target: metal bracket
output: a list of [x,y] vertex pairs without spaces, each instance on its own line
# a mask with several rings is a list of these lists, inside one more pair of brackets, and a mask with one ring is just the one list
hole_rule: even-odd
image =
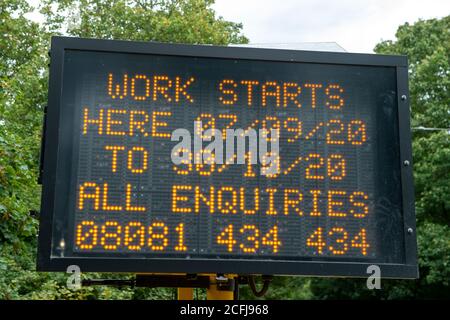
[[82,281],[82,286],[92,286],[99,285],[118,286],[145,287],[152,288],[162,287],[179,288],[210,288],[210,280],[208,276],[199,276],[190,274],[186,275],[142,275],[138,274],[135,278],[130,280],[114,279],[87,279]]
[[135,282],[136,287],[149,287],[154,288],[158,287],[193,288],[209,288],[210,284],[209,278],[208,276],[186,275],[141,275],[137,274]]
[[235,280],[235,279],[225,277],[223,274],[217,274],[216,279],[216,283],[217,290],[222,291],[234,291],[237,284]]
[[135,287],[135,280],[112,279],[83,279],[81,283],[82,286],[94,286],[98,285],[107,286],[112,286],[117,287],[128,286]]

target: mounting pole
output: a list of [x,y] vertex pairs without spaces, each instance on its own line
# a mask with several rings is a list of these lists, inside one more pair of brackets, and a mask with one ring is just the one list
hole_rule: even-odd
[[193,288],[177,288],[177,299],[180,300],[193,300],[194,292]]

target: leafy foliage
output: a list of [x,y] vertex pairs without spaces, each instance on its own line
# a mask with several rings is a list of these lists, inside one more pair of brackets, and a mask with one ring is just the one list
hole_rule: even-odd
[[[241,24],[232,23],[216,17],[211,5],[215,2],[211,0],[139,0],[135,1],[117,0],[64,0],[60,1],[46,0],[42,11],[47,17],[47,24],[51,30],[59,31],[64,30],[71,35],[85,37],[108,39],[138,40],[198,44],[209,44],[226,45],[230,43],[244,43],[248,40],[240,34]],[[58,10],[53,10],[56,2]]]

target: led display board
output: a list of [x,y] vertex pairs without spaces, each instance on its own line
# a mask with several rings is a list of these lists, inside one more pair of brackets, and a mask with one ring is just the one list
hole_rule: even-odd
[[[374,55],[148,43],[56,37],[52,39],[49,93],[43,152],[42,181],[43,185],[38,270],[65,271],[68,265],[79,265],[82,271],[131,272],[159,272],[365,276],[369,265],[380,265],[381,277],[417,277],[416,245],[406,57]],[[265,152],[261,145],[251,154],[250,132],[258,133],[270,129]],[[237,147],[225,144],[241,138],[244,144],[243,162],[238,161]],[[218,135],[231,153],[208,149],[207,145],[213,141],[218,145]],[[181,162],[174,161],[174,154],[184,158]]]

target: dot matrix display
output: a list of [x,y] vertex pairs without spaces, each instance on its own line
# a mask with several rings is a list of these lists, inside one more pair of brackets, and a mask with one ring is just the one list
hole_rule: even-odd
[[[397,72],[395,67],[279,61],[156,54],[143,54],[66,49],[62,57],[64,69],[61,80],[60,115],[60,134],[65,143],[59,150],[58,161],[68,180],[58,187],[61,197],[55,218],[60,222],[52,226],[51,256],[69,258],[139,258],[147,261],[168,258],[178,261],[202,259],[218,261],[310,261],[402,264],[405,260],[405,250],[397,100]],[[175,129],[186,129],[193,137],[195,129],[205,139],[208,129],[218,129],[226,141],[227,129],[241,129],[244,135],[252,129],[279,129],[279,153],[272,159],[277,171],[268,173],[264,163],[251,164],[252,153],[246,149],[244,164],[236,164],[236,154],[228,159],[224,151],[222,163],[213,161],[217,155],[205,149],[197,152],[192,148],[177,148],[171,136]],[[187,159],[176,165],[172,160],[171,153],[187,153]],[[201,121],[202,128],[195,128],[194,121]],[[195,163],[200,157],[204,163]]]

